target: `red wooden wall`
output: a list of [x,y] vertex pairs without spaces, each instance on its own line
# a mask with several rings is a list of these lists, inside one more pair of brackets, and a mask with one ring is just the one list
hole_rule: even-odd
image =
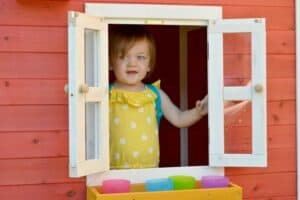
[[[72,199],[81,200],[85,199],[85,179],[68,179],[68,136],[67,99],[63,91],[63,87],[67,80],[67,10],[83,11],[84,0],[1,0],[0,5],[0,169],[0,199],[6,200],[15,199],[26,199],[30,200],[39,199]],[[244,199],[251,200],[296,200],[296,194],[295,99],[295,37],[294,0],[242,0],[238,1],[232,0],[112,0],[108,2],[141,3],[158,3],[223,6],[223,18],[265,17],[267,24],[267,60],[268,112],[268,168],[227,168],[226,173],[234,182],[242,186],[244,190]],[[233,65],[237,62],[243,62],[243,59],[234,56],[229,61]],[[93,0],[93,2],[106,2],[102,1]]]

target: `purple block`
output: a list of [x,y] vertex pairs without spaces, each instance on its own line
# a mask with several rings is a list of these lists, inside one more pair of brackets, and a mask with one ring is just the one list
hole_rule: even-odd
[[229,178],[224,176],[203,176],[202,179],[202,187],[205,188],[213,188],[228,187],[229,183]]

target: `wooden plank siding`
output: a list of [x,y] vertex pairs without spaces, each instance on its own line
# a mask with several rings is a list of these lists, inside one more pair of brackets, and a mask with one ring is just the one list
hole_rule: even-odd
[[45,184],[47,183],[41,184],[33,184],[14,186],[1,186],[0,189],[0,195],[1,199],[5,200],[22,199],[39,200],[43,199],[62,200],[70,199],[75,200],[81,200],[85,199],[85,193],[86,187],[84,182],[75,182],[73,183],[67,183]]
[[[67,80],[61,80],[33,79],[0,79],[0,88],[1,92],[0,97],[0,105],[42,105],[67,105],[67,97],[64,92],[62,88],[63,88]],[[267,86],[268,93],[267,97],[270,101],[287,100],[295,100],[296,95],[295,94],[296,89],[295,86],[295,78],[285,78],[283,79],[269,79]],[[239,79],[232,79],[231,83],[234,82],[238,82],[239,84]],[[271,90],[271,88],[277,88],[277,90]]]
[[10,159],[29,158],[60,157],[67,157],[68,155],[68,139],[68,131],[63,131],[57,130],[59,131],[40,131],[18,132],[2,132],[0,137],[2,145],[1,144],[0,159]]
[[288,197],[295,196],[296,192],[296,172],[288,172],[282,173],[278,172],[274,173],[266,174],[266,173],[251,175],[242,175],[230,176],[231,180],[240,184],[243,188],[243,194],[244,199],[270,198],[273,199],[273,197],[280,197],[284,200],[286,196]]
[[[66,199],[81,200],[85,199],[85,178],[75,179],[68,178],[68,117],[67,98],[63,91],[63,87],[67,79],[67,10],[84,11],[84,0],[45,0],[41,1],[29,0],[1,0],[0,5],[0,133],[0,199],[28,199],[61,200]],[[182,5],[210,5],[223,6],[223,18],[241,18],[266,17],[267,31],[267,63],[268,137],[268,168],[226,168],[226,173],[232,181],[243,187],[244,199],[249,200],[296,200],[296,155],[295,70],[295,3],[291,0],[239,0],[133,0],[93,0],[93,2],[181,4]],[[233,54],[242,50],[236,47],[226,49],[226,78],[235,83],[241,82],[242,70],[236,71],[234,67],[238,65],[243,66],[249,61],[249,56],[245,54]],[[242,140],[247,140],[247,132],[250,120],[243,114],[231,127],[231,139]],[[246,132],[242,136],[237,133]],[[236,148],[244,148],[242,144]]]
[[67,56],[66,52],[64,53],[55,53],[49,52],[51,53],[37,52],[12,52],[14,53],[9,52],[3,53],[5,52],[0,52],[0,66],[1,64],[0,73],[0,80],[11,79],[27,79],[25,80],[34,79],[43,79],[41,80],[49,79],[56,80],[60,79],[67,80]]

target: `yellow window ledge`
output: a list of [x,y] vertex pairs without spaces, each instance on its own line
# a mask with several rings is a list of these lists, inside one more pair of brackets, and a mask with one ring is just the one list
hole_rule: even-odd
[[87,187],[87,200],[164,200],[168,199],[177,200],[197,200],[201,199],[210,200],[242,200],[242,188],[237,185],[230,183],[229,187],[223,188],[211,188],[207,189],[201,188],[201,182],[197,180],[196,189],[186,190],[160,191],[156,192],[147,192],[145,189],[145,184],[131,184],[131,192],[127,193],[101,194],[101,187]]

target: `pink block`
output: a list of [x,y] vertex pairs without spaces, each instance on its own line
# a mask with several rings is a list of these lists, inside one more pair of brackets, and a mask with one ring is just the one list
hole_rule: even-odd
[[104,180],[102,184],[102,193],[125,193],[130,192],[130,181],[125,179],[111,179],[107,180]]

